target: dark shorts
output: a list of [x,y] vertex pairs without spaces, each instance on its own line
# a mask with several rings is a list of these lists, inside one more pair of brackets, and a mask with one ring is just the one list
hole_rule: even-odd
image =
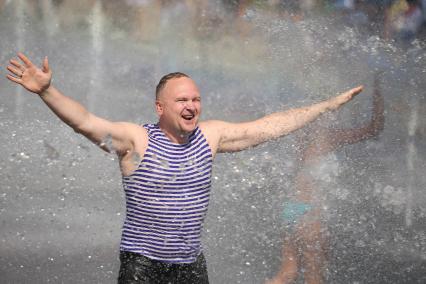
[[137,284],[135,283],[151,284],[208,284],[208,278],[206,262],[202,252],[194,263],[186,264],[173,264],[151,259],[137,253],[120,251],[120,263],[121,261],[118,280],[118,284]]

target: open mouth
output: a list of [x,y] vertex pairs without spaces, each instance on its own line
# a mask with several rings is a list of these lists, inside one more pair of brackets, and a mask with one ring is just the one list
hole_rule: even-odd
[[182,118],[189,121],[190,120],[191,120],[196,116],[193,114],[185,114],[187,115],[182,115]]

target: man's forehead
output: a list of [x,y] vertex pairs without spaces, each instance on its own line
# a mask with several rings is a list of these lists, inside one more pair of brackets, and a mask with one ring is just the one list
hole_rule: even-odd
[[185,93],[189,93],[193,94],[194,93],[199,94],[198,88],[193,80],[189,78],[183,77],[181,78],[175,78],[168,81],[164,89],[164,93],[173,94]]

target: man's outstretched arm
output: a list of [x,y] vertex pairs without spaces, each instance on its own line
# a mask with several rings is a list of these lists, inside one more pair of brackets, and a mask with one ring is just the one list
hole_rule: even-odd
[[371,120],[363,126],[349,129],[343,129],[323,128],[319,129],[317,137],[309,144],[303,154],[303,160],[311,159],[326,154],[346,145],[358,143],[359,142],[376,136],[383,130],[385,118],[384,115],[384,99],[379,88],[377,78],[375,84],[375,88],[372,100],[373,104]]
[[102,142],[109,137],[111,137],[114,148],[117,152],[127,151],[131,146],[131,134],[138,126],[128,123],[124,123],[120,122],[114,123],[98,117],[94,115],[76,101],[64,95],[51,84],[52,71],[50,70],[47,57],[43,60],[43,65],[41,69],[36,66],[22,53],[17,53],[22,62],[15,59],[10,60],[10,64],[7,68],[11,74],[6,75],[9,80],[21,85],[26,89],[31,92],[39,95],[49,108],[63,121],[71,127],[77,132],[82,134],[108,152],[112,150],[105,147]]
[[325,112],[335,110],[350,100],[362,91],[363,87],[359,86],[330,99],[310,106],[292,109],[285,111],[271,114],[254,121],[241,123],[231,123],[220,121],[210,121],[206,122],[202,125],[202,129],[206,132],[209,138],[209,142],[214,151],[221,152],[230,152],[239,151],[288,134],[300,128],[313,121]]

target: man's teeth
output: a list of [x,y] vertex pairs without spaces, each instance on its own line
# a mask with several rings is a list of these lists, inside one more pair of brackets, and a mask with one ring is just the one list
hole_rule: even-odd
[[187,120],[191,120],[194,116],[195,115],[183,115],[182,117]]

